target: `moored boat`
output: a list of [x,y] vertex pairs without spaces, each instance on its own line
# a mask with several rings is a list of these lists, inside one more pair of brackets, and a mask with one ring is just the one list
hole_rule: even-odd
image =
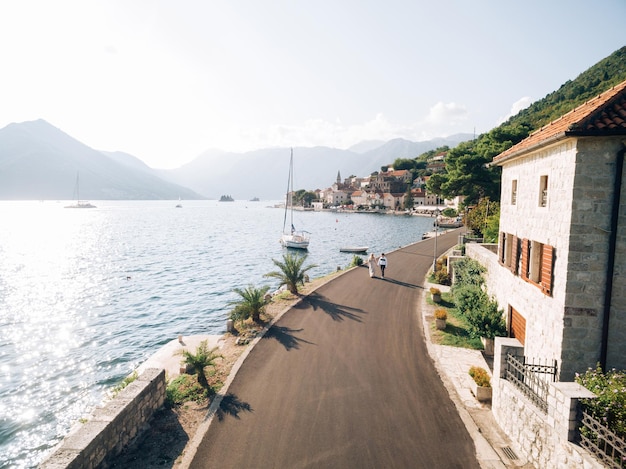
[[[291,193],[293,196],[293,150],[291,150],[289,174],[288,179],[288,185],[286,197],[284,222],[283,227],[283,232],[280,241],[283,246],[289,248],[307,250],[309,245],[309,233],[301,230],[299,231],[295,229],[293,222],[293,197],[289,198]],[[290,230],[286,231],[287,215],[288,209],[291,215],[290,224]]]
[[351,253],[365,253],[370,248],[367,246],[343,246],[345,247],[340,247],[340,252]]

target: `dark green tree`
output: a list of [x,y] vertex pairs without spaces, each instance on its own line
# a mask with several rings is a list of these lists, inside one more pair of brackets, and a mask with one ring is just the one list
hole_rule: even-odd
[[404,209],[409,210],[411,210],[414,206],[414,199],[411,192],[411,186],[409,183],[405,192],[404,201]]

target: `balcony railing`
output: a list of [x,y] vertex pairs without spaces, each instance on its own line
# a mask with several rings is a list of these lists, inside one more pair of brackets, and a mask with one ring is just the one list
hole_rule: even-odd
[[583,410],[581,424],[579,428],[580,445],[591,453],[607,467],[614,469],[622,469],[626,468],[626,442],[609,429],[599,421]]
[[543,411],[547,414],[548,406],[548,395],[550,383],[556,381],[557,367],[556,360],[547,361],[543,363],[537,359],[531,362],[527,357],[514,355],[507,352],[505,374],[504,378],[515,386],[530,400]]

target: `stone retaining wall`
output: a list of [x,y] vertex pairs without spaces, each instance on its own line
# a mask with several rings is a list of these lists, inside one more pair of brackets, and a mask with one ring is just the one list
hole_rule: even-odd
[[548,397],[548,413],[544,412],[537,407],[509,381],[503,379],[507,352],[515,354],[514,349],[524,349],[516,339],[498,337],[495,341],[494,366],[492,381],[493,388],[492,411],[498,424],[514,443],[515,449],[537,468],[601,469],[604,465],[583,448],[572,442],[575,436],[578,419],[578,400],[584,398],[593,398],[594,394],[575,382],[555,382],[551,384]]
[[138,378],[126,387],[103,407],[97,409],[92,418],[67,436],[50,457],[39,466],[43,469],[96,469],[110,457],[118,455],[123,449],[138,433],[154,413],[158,409],[164,404],[166,393],[165,369],[151,368],[145,370]]

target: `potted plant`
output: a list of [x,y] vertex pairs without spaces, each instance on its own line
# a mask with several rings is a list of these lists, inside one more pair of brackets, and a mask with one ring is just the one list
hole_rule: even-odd
[[447,315],[447,311],[443,308],[437,308],[434,313],[435,317],[436,329],[439,330],[444,330],[446,326]]
[[431,287],[430,290],[430,294],[431,292],[433,302],[437,303],[441,302],[441,292],[438,288],[434,287]]
[[474,385],[472,391],[475,396],[479,402],[483,402],[491,400],[492,396],[492,390],[490,380],[490,376],[486,369],[476,366],[472,366],[469,370],[469,375],[472,377]]

